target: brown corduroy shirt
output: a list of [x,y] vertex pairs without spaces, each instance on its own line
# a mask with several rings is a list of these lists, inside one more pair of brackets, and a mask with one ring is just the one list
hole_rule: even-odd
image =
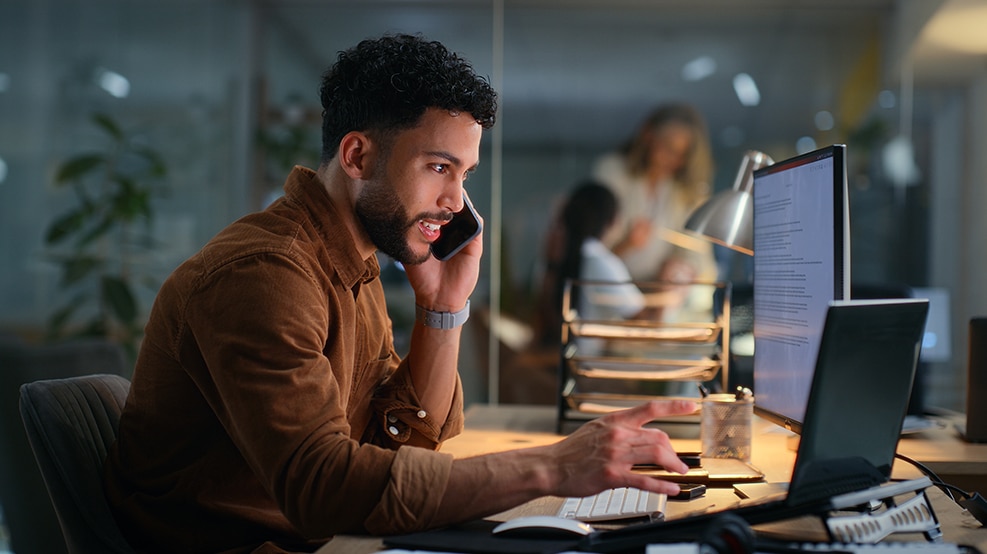
[[435,452],[440,442],[462,431],[462,393],[459,384],[448,420],[437,421],[421,408],[406,365],[395,352],[376,258],[362,259],[315,172],[296,166],[285,183],[285,196],[263,212],[248,215],[227,227],[173,273],[160,289],[149,319],[120,428],[105,467],[105,488],[112,511],[129,541],[141,552],[272,552],[313,549],[333,534],[366,532],[382,534],[428,528],[446,486],[452,462],[450,455]]

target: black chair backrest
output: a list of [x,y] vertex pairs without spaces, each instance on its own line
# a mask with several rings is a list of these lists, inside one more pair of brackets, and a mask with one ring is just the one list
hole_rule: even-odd
[[130,386],[128,379],[115,375],[90,375],[64,379],[46,380],[23,384],[20,389],[20,409],[26,432],[60,524],[68,550],[71,554],[96,552],[113,553],[133,553],[132,549],[124,539],[108,507],[102,487],[102,467],[110,446],[116,438],[119,420]]
[[20,385],[36,381],[99,374],[113,374],[125,376],[132,374],[133,367],[122,346],[104,338],[79,338],[54,342],[37,343],[26,341],[16,336],[0,332],[0,503],[3,507],[12,552],[21,553],[67,554],[59,523],[24,429],[23,421],[18,408]]

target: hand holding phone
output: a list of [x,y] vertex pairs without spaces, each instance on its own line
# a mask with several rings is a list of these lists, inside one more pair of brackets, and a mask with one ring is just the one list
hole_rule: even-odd
[[454,214],[452,220],[441,227],[439,237],[431,244],[430,249],[433,256],[441,261],[445,261],[451,258],[481,233],[482,227],[478,216],[467,195],[464,192],[464,206],[462,210]]

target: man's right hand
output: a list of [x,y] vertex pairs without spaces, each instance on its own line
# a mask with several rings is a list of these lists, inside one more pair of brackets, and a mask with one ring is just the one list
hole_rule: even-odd
[[651,401],[640,406],[609,414],[586,423],[576,431],[558,442],[547,445],[499,452],[454,460],[447,487],[429,526],[447,525],[497,513],[541,496],[577,497],[592,495],[605,489],[627,486],[672,495],[680,492],[677,484],[632,472],[634,464],[655,464],[674,472],[684,473],[689,469],[678,457],[664,431],[644,426],[659,417],[694,413],[698,408],[694,401]]
[[666,433],[660,429],[643,426],[659,417],[694,413],[698,408],[694,401],[651,401],[636,407],[609,414],[588,422],[562,441],[548,447],[555,459],[557,481],[553,487],[555,496],[587,496],[608,488],[631,487],[672,495],[679,492],[679,485],[632,472],[634,464],[656,464],[676,473],[685,473],[689,469],[678,457]]

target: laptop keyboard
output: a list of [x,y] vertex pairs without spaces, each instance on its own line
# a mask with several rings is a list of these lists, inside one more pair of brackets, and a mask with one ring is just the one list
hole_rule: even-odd
[[667,495],[638,489],[621,487],[605,490],[595,495],[584,497],[570,497],[565,499],[557,514],[558,517],[589,522],[648,517],[653,520],[662,519],[667,499]]

